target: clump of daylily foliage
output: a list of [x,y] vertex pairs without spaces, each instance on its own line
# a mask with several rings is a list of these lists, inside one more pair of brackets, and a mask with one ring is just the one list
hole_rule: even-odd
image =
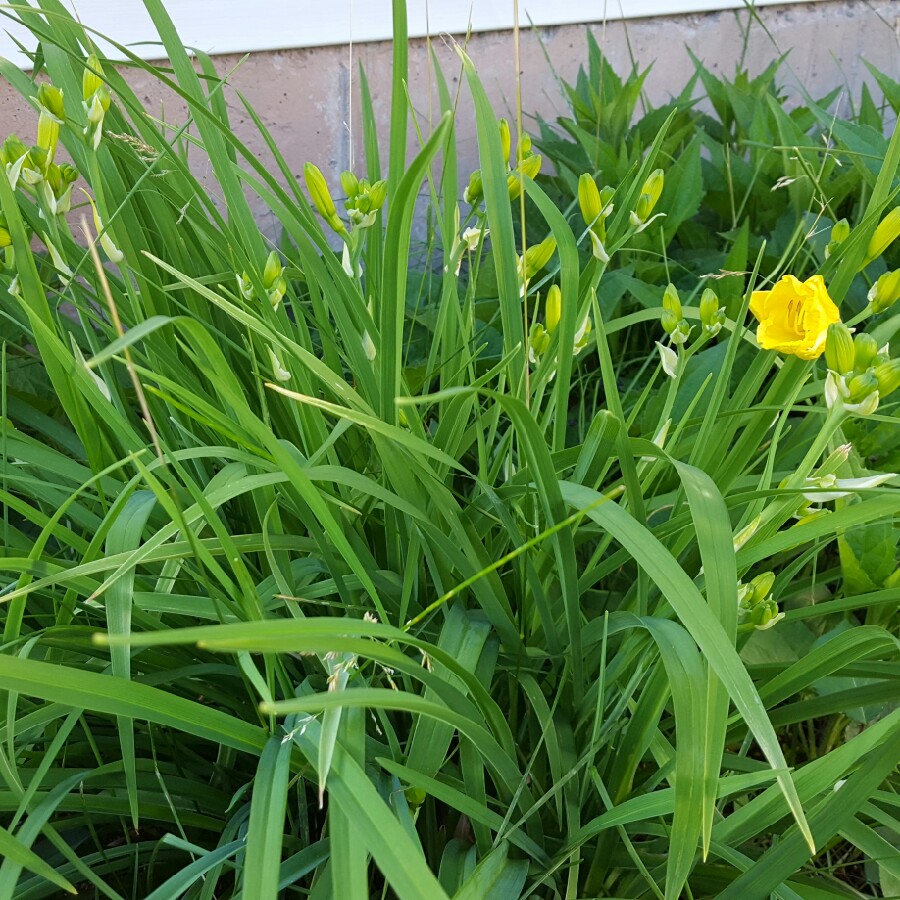
[[[162,69],[132,57],[126,70],[98,58],[83,28],[53,0],[14,6],[42,41],[31,76],[0,61],[0,69],[39,115],[34,145],[10,137],[2,147],[3,339],[0,343],[0,716],[0,896],[45,897],[78,890],[109,897],[469,898],[693,897],[846,896],[845,876],[891,891],[898,713],[896,470],[897,333],[900,135],[879,156],[839,142],[808,146],[760,81],[740,72],[727,91],[699,72],[727,126],[695,135],[692,103],[634,123],[642,78],[618,83],[596,53],[575,90],[577,154],[542,128],[541,152],[494,113],[471,59],[458,47],[449,61],[474,100],[479,159],[475,172],[457,172],[457,102],[440,65],[431,74],[441,113],[426,130],[409,98],[404,3],[394,2],[396,36],[390,141],[379,144],[367,82],[359,92],[368,157],[356,170],[330,174],[307,162],[299,179],[255,114],[271,159],[260,159],[231,128],[228,111],[244,101],[212,59],[183,47],[159,0],[145,0],[169,59]],[[183,122],[161,122],[129,87],[131,66],[159,79],[189,111]],[[746,185],[749,171],[775,183],[766,200],[797,220],[774,228],[765,204],[724,207],[722,184]],[[838,215],[803,191],[841,155],[853,173]],[[786,139],[822,164],[819,172],[768,145],[746,149],[772,118]],[[751,219],[790,237],[773,254],[749,231]],[[260,228],[260,208],[281,226],[275,237]],[[420,143],[409,159],[411,118]]]

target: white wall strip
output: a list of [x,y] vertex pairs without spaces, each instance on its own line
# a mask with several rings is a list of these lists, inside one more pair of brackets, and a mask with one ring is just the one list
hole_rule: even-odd
[[[166,5],[185,44],[215,54],[345,44],[352,36],[354,42],[387,40],[391,37],[391,0],[237,0],[168,0]],[[742,0],[520,0],[520,23],[545,26],[714,11],[744,7]],[[408,0],[410,36],[443,33],[464,34],[470,24],[474,32],[512,29],[512,0]],[[66,4],[75,7],[83,24],[111,37],[146,59],[160,56],[158,37],[141,0],[65,0]],[[30,47],[35,43],[28,33],[7,21],[0,21],[0,54],[20,65],[27,65],[13,38]],[[804,0],[756,0],[757,6],[804,2]]]

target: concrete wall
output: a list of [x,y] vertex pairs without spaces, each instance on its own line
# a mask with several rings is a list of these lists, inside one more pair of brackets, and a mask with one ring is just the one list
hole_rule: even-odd
[[[781,75],[786,86],[801,83],[816,97],[841,84],[848,88],[836,111],[846,111],[849,98],[858,98],[862,82],[871,79],[861,60],[867,60],[896,79],[900,79],[900,0],[830,0],[759,9],[760,22],[748,26],[747,10],[614,22],[590,27],[618,72],[627,72],[632,55],[641,67],[654,63],[646,85],[651,101],[660,102],[683,87],[693,70],[688,47],[713,70],[730,74],[741,61],[754,75],[777,55],[791,51]],[[363,173],[357,66],[361,62],[368,75],[381,134],[387,141],[391,85],[391,45],[384,43],[348,46],[256,53],[241,63],[237,56],[218,57],[219,72],[231,74],[228,81],[247,98],[268,127],[295,173],[301,173],[304,161],[315,161],[332,181],[355,160],[357,173]],[[567,112],[557,79],[573,80],[586,57],[586,26],[564,26],[521,32],[522,103],[526,112],[552,119]],[[467,47],[498,113],[514,118],[515,76],[512,35],[506,31],[474,35]],[[410,95],[424,127],[436,107],[425,39],[410,43]],[[150,77],[137,72],[130,79],[150,110],[177,124],[184,121],[185,109]],[[2,135],[14,130],[30,141],[35,119],[9,87],[0,85],[0,119]],[[463,176],[478,165],[473,120],[467,92],[462,88],[459,107],[460,169]],[[228,97],[236,133],[264,158],[267,150],[234,92]],[[459,64],[448,36],[432,40],[444,72],[453,88],[459,85]],[[275,224],[261,211],[261,227],[274,234]]]

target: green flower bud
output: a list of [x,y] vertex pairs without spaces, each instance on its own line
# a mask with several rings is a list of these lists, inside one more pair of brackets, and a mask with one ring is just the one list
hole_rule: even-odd
[[283,266],[277,251],[273,250],[268,255],[263,274],[263,282],[266,289],[268,290],[272,288],[277,280],[281,277],[283,270]]
[[900,269],[881,274],[868,293],[868,299],[871,305],[872,312],[876,314],[883,312],[895,303],[900,297]]
[[870,334],[864,332],[857,335],[854,340],[854,370],[858,373],[865,372],[873,363],[878,353],[878,347],[876,339]]
[[554,284],[549,288],[546,301],[545,319],[547,332],[552,334],[557,328],[561,318],[561,291],[558,285]]
[[483,183],[480,169],[471,173],[469,181],[464,193],[464,201],[472,206],[478,205],[483,198]]
[[584,173],[579,177],[578,188],[578,200],[582,216],[586,225],[590,226],[599,219],[602,207],[600,193],[594,180],[590,173]]
[[93,52],[86,60],[86,65],[83,75],[83,100],[87,102],[91,101],[97,91],[104,87],[104,82],[102,78],[103,71],[98,58]]
[[511,138],[509,124],[505,118],[501,118],[499,122],[499,129],[501,146],[504,162],[509,165],[511,149]]
[[604,218],[608,216],[613,212],[612,201],[615,195],[615,189],[611,186],[607,185],[600,190],[601,214]]
[[702,294],[699,306],[701,322],[705,329],[714,325],[714,317],[719,308],[719,301],[716,292],[710,288],[705,288]]
[[517,155],[520,160],[524,161],[526,157],[530,154],[532,146],[532,141],[530,136],[526,131],[520,135],[518,145]]
[[660,318],[660,322],[665,332],[670,335],[677,331],[679,326],[679,320],[675,313],[668,309],[664,309]]
[[539,174],[543,158],[539,155],[531,155],[524,159],[516,171],[511,172],[508,176],[507,182],[509,197],[511,201],[518,199],[522,188],[522,181],[521,176],[526,176],[532,180]]
[[76,168],[69,164],[64,163],[58,167],[62,180],[65,184],[73,184],[77,179],[79,174]]
[[864,265],[868,264],[882,255],[889,246],[900,234],[900,207],[894,207],[878,225],[870,240]]
[[10,134],[0,149],[0,160],[6,166],[13,164],[28,153],[28,147],[14,134]]
[[367,195],[373,211],[379,210],[383,205],[387,197],[387,180],[379,180],[372,185],[367,191]]
[[866,372],[850,379],[847,385],[848,391],[848,402],[851,404],[858,404],[874,393],[879,393],[879,389],[880,385],[877,376],[873,373]]
[[308,161],[304,166],[304,176],[309,193],[316,209],[335,231],[342,232],[346,230],[337,215],[336,209],[328,188],[327,183],[320,169]]
[[343,171],[340,175],[340,179],[343,191],[348,198],[354,198],[360,191],[360,182],[352,171]]
[[777,603],[772,599],[768,599],[758,604],[752,611],[750,617],[751,622],[758,630],[765,630],[775,625],[780,619],[784,617],[784,613],[779,613]]
[[532,364],[536,364],[540,356],[545,352],[549,345],[550,341],[550,336],[541,324],[535,323],[531,328],[529,334],[529,360]]
[[900,358],[896,358],[883,363],[875,367],[873,374],[877,384],[877,388],[880,398],[885,398],[900,387]]
[[751,591],[750,595],[751,607],[755,606],[768,598],[771,593],[775,578],[774,572],[768,571],[757,576],[751,580],[750,585]]
[[825,351],[827,368],[840,375],[851,371],[854,367],[855,355],[853,339],[850,330],[845,324],[840,322],[829,325],[827,332],[826,347]]
[[850,225],[845,217],[834,224],[831,231],[831,241],[838,245],[842,243],[850,236]]
[[678,292],[674,285],[670,283],[666,288],[663,295],[662,302],[663,308],[672,312],[679,321],[682,317],[682,308]]
[[642,187],[640,196],[634,212],[638,220],[642,223],[646,222],[660,198],[664,184],[664,173],[662,169],[656,169],[647,179]]
[[5,248],[10,246],[12,242],[11,237],[8,231],[5,227],[0,226],[0,248]]
[[46,114],[52,118],[59,124],[63,124],[65,117],[65,113],[63,99],[63,92],[52,84],[45,82],[39,86],[35,99],[41,108],[41,112]]
[[525,252],[524,259],[524,272],[526,280],[529,280],[548,264],[556,249],[556,240],[551,234],[538,244],[528,247]]

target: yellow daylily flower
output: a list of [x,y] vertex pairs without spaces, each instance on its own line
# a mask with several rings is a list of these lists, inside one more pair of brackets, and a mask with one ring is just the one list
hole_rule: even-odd
[[840,322],[840,312],[830,297],[823,279],[820,275],[816,275],[803,282],[791,275],[786,275],[769,291],[754,291],[751,298],[750,310],[759,322],[757,339],[761,347],[809,360],[818,358],[825,350],[827,333],[829,325]]

